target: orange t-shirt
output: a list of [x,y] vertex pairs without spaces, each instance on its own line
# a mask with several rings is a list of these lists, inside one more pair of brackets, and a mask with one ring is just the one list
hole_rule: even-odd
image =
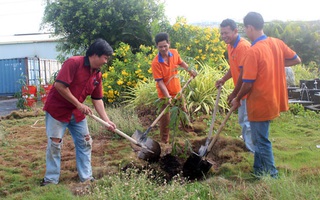
[[245,54],[246,50],[247,50],[251,47],[251,43],[246,40],[238,35],[238,37],[234,45],[232,45],[228,44],[227,48],[228,52],[228,54],[230,69],[232,76],[234,84],[235,85],[236,85],[239,77],[240,71],[241,67],[242,69],[241,61],[243,58]]
[[[241,64],[244,57],[246,51],[251,47],[251,43],[238,35],[238,37],[234,45],[232,45],[228,44],[227,49],[228,53],[228,57],[230,69],[233,80],[235,87],[239,78],[240,70],[242,67],[242,65]],[[246,96],[245,96],[241,99],[245,99],[248,97]]]
[[164,62],[164,61],[160,53],[153,59],[152,64],[152,69],[153,77],[157,83],[156,84],[158,95],[159,98],[163,98],[165,97],[159,87],[157,81],[163,80],[163,81],[167,88],[170,95],[171,96],[175,96],[181,89],[180,80],[178,76],[178,69],[179,65],[183,62],[177,50],[175,49],[169,49],[169,60],[168,64]]
[[280,112],[288,110],[287,88],[286,83],[285,68],[284,64],[286,59],[294,59],[297,57],[296,53],[292,50],[281,40],[263,35],[255,41],[250,49],[246,53],[243,63],[243,82],[252,82],[253,86],[248,94],[247,101],[247,109],[249,121],[264,121],[271,120],[279,116]]

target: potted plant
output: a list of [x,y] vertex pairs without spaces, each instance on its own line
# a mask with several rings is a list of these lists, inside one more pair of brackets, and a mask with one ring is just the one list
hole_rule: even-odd
[[53,85],[51,84],[41,84],[40,87],[40,95],[42,103],[45,103],[47,98],[47,96],[49,93]]
[[[26,80],[26,76],[22,74],[21,75],[21,79],[18,80],[18,84],[19,82],[22,86],[21,88],[21,92],[19,95],[20,97],[18,98],[17,107],[20,108],[24,109],[24,106],[31,107],[36,103],[37,99],[37,87],[34,85],[28,85],[25,80]],[[23,102],[23,107],[22,105]]]
[[[43,84],[40,85],[40,94],[41,100],[44,104],[45,103],[48,95],[50,91],[53,86],[53,84],[59,71],[58,69],[56,72],[54,72],[50,78],[50,79],[49,83]],[[42,80],[40,80],[40,83],[42,83]]]

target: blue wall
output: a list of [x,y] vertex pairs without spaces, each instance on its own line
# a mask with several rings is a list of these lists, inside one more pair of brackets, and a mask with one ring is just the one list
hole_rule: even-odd
[[14,59],[4,59],[0,60],[0,95],[12,95],[17,92],[21,90],[22,85],[18,83],[19,79],[22,79],[21,74],[26,74],[27,70],[26,69],[26,59],[24,58],[16,58]]

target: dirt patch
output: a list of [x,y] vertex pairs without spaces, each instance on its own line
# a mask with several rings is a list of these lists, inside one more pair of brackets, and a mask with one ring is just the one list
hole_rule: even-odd
[[[5,128],[7,133],[6,138],[6,142],[8,145],[4,148],[0,148],[0,152],[1,156],[0,161],[2,165],[9,169],[18,167],[22,177],[26,179],[31,178],[41,181],[45,172],[45,155],[47,140],[45,132],[44,117],[40,109],[30,112],[14,112],[10,115],[3,118],[2,124]],[[158,177],[162,177],[165,180],[169,181],[178,175],[182,175],[183,166],[190,154],[189,149],[181,148],[184,144],[182,139],[177,145],[178,147],[174,153],[163,155],[157,163],[151,163],[137,158],[136,154],[132,149],[129,142],[121,138],[117,139],[110,134],[95,133],[93,136],[92,162],[93,172],[96,179],[113,174],[119,173],[119,170],[125,170],[136,166],[142,170],[148,169],[154,170]],[[87,194],[89,189],[88,184],[79,183],[75,159],[75,148],[70,134],[67,132],[63,139],[61,171],[60,183],[69,185],[71,191],[77,195]],[[207,157],[215,163],[209,173],[219,173],[220,166],[224,163],[236,163],[241,162],[243,158],[239,152],[246,151],[244,144],[241,140],[220,137]],[[197,153],[200,147],[205,144],[206,137],[201,139],[191,140],[191,148]],[[0,196],[12,193],[9,191],[3,191]],[[203,177],[197,177],[198,180]],[[0,187],[4,186],[0,183]],[[2,184],[9,184],[4,182]]]
[[157,107],[153,105],[149,105],[147,106],[141,106],[135,109],[138,116],[140,120],[142,125],[146,127],[150,126],[155,119],[156,119],[157,115]]

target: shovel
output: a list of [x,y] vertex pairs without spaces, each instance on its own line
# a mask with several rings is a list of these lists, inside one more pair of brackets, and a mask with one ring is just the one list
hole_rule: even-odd
[[216,114],[216,113],[218,109],[218,105],[219,101],[222,88],[222,87],[221,85],[218,89],[217,95],[215,103],[214,111],[212,115],[212,118],[209,131],[207,139],[205,143],[205,146],[201,145],[201,147],[199,149],[199,154],[200,156],[204,156],[206,154],[208,146],[212,136],[213,128],[215,122]]
[[222,130],[230,116],[235,109],[234,107],[231,107],[225,118],[219,128],[214,138],[213,138],[208,146],[206,151],[203,156],[201,156],[192,151],[191,155],[188,158],[183,167],[183,174],[185,177],[189,177],[189,179],[193,179],[200,178],[209,171],[213,164],[212,162],[208,161],[207,161],[206,157],[211,150],[213,146],[216,142]]
[[[141,143],[144,143],[147,138],[147,135],[150,131],[157,123],[165,113],[167,109],[170,105],[171,104],[167,104],[167,105],[159,115],[150,126],[149,126],[147,130],[143,133],[141,131],[137,130],[135,132],[132,136],[132,137]],[[194,77],[190,77],[186,83],[185,84],[180,91],[174,98],[175,100],[179,95],[180,93],[180,96],[183,90],[184,90]]]
[[[114,132],[116,132],[116,133],[130,141],[132,143],[140,147],[141,147],[141,149],[138,153],[138,157],[141,159],[145,160],[156,161],[160,158],[160,155],[161,151],[159,143],[156,142],[149,138],[146,138],[145,142],[143,143],[137,141],[131,137],[121,131],[117,129],[115,129]],[[92,117],[95,120],[99,122],[107,127],[110,127],[110,124],[109,124],[103,120],[93,114],[88,116]]]

